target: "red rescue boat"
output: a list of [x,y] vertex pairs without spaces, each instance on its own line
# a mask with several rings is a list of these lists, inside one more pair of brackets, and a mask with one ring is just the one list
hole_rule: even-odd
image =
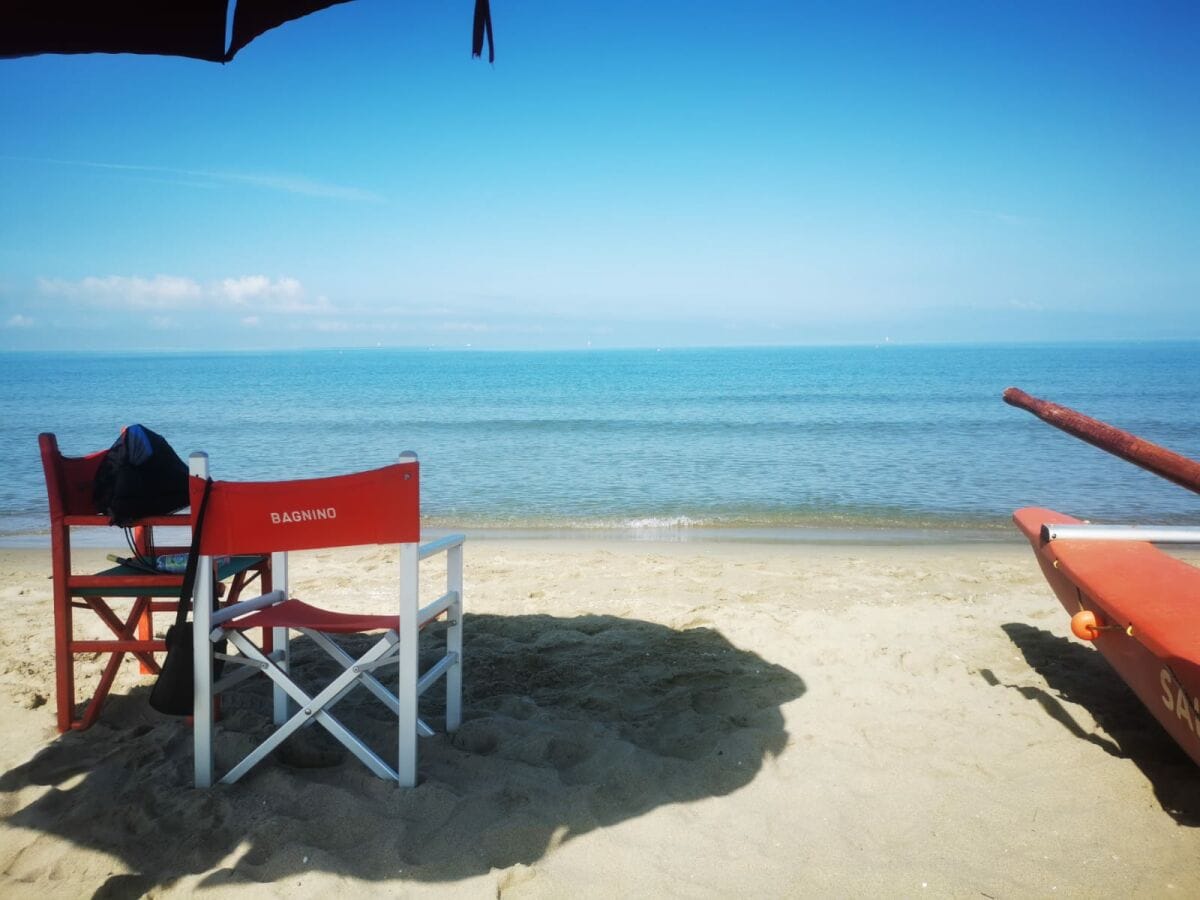
[[[1157,548],[1156,543],[1200,543],[1200,528],[1092,525],[1050,509],[1026,508],[1014,512],[1014,521],[1032,545],[1045,578],[1071,617],[1072,632],[1094,645],[1187,754],[1200,765],[1200,570]],[[1026,409],[1057,427],[1192,490],[1200,493],[1200,463],[1059,405],[1034,398],[1014,387],[1004,393],[1005,402]]]

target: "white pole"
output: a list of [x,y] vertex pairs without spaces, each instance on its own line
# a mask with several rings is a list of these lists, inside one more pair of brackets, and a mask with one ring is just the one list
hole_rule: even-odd
[[1159,543],[1200,543],[1200,528],[1185,526],[1161,526],[1066,524],[1046,524],[1041,527],[1043,541],[1064,540],[1114,541],[1139,541]]

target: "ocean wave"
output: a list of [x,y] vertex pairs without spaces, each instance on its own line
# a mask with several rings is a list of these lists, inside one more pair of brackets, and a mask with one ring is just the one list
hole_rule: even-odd
[[711,526],[712,520],[698,519],[683,514],[673,516],[649,516],[629,519],[610,524],[602,522],[591,523],[583,527],[594,528],[611,528],[640,531],[651,530],[682,530],[691,528]]

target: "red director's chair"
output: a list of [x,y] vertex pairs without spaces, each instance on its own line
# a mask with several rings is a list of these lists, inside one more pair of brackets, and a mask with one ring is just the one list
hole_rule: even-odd
[[[434,733],[418,712],[418,698],[440,680],[445,686],[445,731],[455,731],[462,719],[463,611],[463,535],[452,535],[420,545],[419,466],[415,454],[403,453],[397,463],[377,469],[336,476],[277,482],[207,482],[207,456],[196,452],[190,459],[193,516],[203,507],[192,631],[195,667],[194,722],[195,786],[234,782],[296,732],[319,724],[377,775],[411,788],[418,782],[417,739]],[[386,544],[398,565],[385,602],[372,604],[364,593],[329,587],[319,593],[349,610],[315,606],[293,597],[288,586],[288,551]],[[218,695],[257,673],[272,681],[273,708],[268,729],[254,747],[254,735],[243,732],[224,743],[222,772],[217,769],[214,710]],[[210,558],[251,547],[271,552],[278,589],[213,610]],[[397,730],[381,740],[352,732],[334,706],[360,686],[391,712],[386,718]],[[308,665],[292,652],[292,631],[303,635],[336,662],[331,680],[314,688],[302,672],[323,674],[321,667]],[[422,606],[420,599],[420,561],[445,556],[444,593]],[[445,618],[444,638],[431,635],[424,642],[435,658],[422,671],[418,639],[427,624]],[[355,657],[334,637],[374,631],[374,643]],[[251,635],[261,629],[271,646],[256,644]],[[224,662],[220,675],[215,671],[214,657]]]
[[[138,659],[140,674],[157,675],[160,669],[154,654],[165,651],[164,639],[154,636],[153,612],[176,612],[183,575],[164,572],[152,574],[138,568],[118,564],[97,573],[83,574],[72,571],[72,529],[110,527],[108,517],[98,512],[93,501],[93,480],[107,449],[76,458],[61,454],[54,433],[41,433],[39,443],[48,494],[51,534],[56,677],[57,726],[59,731],[88,729],[96,720],[127,652]],[[260,576],[264,592],[271,589],[270,558],[258,554],[222,559],[215,572],[219,594],[230,578],[230,601],[236,600],[244,586]],[[152,540],[152,528],[166,526],[191,527],[188,513],[141,518],[133,528],[135,548],[138,554],[187,552],[188,547],[156,547]],[[75,668],[79,657],[93,658],[108,655],[93,695],[77,707]],[[74,610],[91,610],[113,635],[102,639],[77,636]]]

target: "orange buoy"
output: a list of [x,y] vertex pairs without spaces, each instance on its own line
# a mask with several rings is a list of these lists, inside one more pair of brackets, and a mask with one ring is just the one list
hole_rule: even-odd
[[1073,615],[1070,621],[1072,633],[1077,637],[1084,640],[1093,641],[1098,638],[1104,626],[1093,610],[1083,609]]

